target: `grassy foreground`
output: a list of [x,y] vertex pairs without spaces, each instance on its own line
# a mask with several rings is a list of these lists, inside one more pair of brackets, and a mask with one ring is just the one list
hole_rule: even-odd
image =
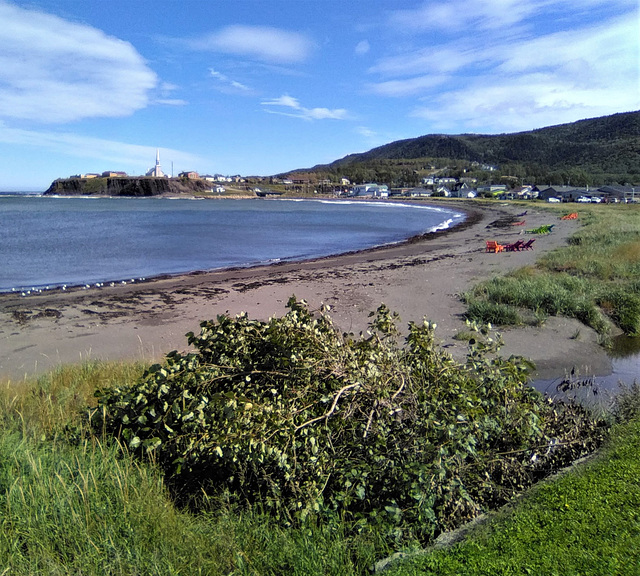
[[[229,509],[208,510],[197,515],[175,508],[154,465],[138,463],[116,444],[108,446],[84,434],[78,408],[90,402],[94,387],[134,379],[142,368],[134,365],[92,363],[60,370],[29,384],[3,386],[0,398],[0,574],[163,574],[313,574],[366,575],[376,561],[392,552],[373,531],[346,535],[342,525],[308,526],[298,529],[283,529],[258,512],[237,513]],[[619,428],[597,459],[575,472],[541,486],[472,539],[448,552],[439,551],[398,566],[392,574],[556,574],[561,575],[640,574],[640,421],[637,417]]]
[[175,508],[155,466],[136,462],[119,444],[102,444],[84,432],[79,409],[92,402],[95,388],[133,381],[142,373],[142,366],[93,362],[84,365],[64,367],[33,382],[7,383],[0,387],[0,575],[69,574],[87,575],[264,574],[364,574],[382,551],[374,533],[344,538],[340,526],[310,527],[294,530],[283,530],[258,512],[237,514],[228,509],[208,510],[197,515]]

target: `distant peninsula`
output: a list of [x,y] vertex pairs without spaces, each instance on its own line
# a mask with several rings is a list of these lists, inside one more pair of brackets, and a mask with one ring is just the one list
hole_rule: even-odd
[[156,177],[117,177],[98,177],[88,178],[76,177],[55,179],[43,195],[82,196],[99,196],[144,197],[190,195],[211,192],[215,184],[203,179]]

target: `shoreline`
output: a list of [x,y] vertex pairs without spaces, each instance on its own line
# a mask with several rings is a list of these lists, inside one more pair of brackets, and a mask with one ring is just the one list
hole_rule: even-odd
[[[76,283],[52,282],[45,284],[30,283],[23,286],[0,289],[0,298],[7,294],[17,296],[53,295],[61,290],[65,292],[102,288],[113,288],[119,285],[140,284],[162,280],[178,279],[186,276],[199,275],[276,266],[286,264],[297,264],[356,254],[373,252],[395,246],[399,246],[433,238],[437,235],[446,234],[453,230],[459,230],[470,217],[469,210],[457,209],[457,215],[453,207],[444,208],[455,214],[445,222],[447,226],[441,227],[442,223],[434,226],[432,230],[411,236],[403,240],[376,245],[366,248],[307,258],[303,257],[286,258],[275,261],[249,263],[245,265],[231,266],[182,272],[164,272],[144,277],[119,277],[87,282],[80,281]],[[332,198],[286,198],[277,200],[302,201],[369,202],[382,203],[386,202],[410,206],[424,206],[428,203],[407,199],[397,200],[393,199],[381,200],[363,198],[359,200],[347,199]],[[171,200],[175,199],[186,200],[220,200],[225,198],[215,197],[210,198],[190,197],[178,197],[158,195],[153,198]],[[79,198],[123,198],[115,196],[77,196]],[[259,199],[254,196],[238,197],[226,198],[236,200]],[[76,196],[48,195],[47,198],[76,198]],[[458,224],[452,223],[462,212],[464,219]],[[438,208],[430,203],[429,207]],[[143,201],[147,198],[137,198]]]
[[[533,252],[486,253],[485,240],[493,239],[502,243],[515,240],[522,231],[508,224],[523,207],[472,202],[432,202],[428,203],[466,213],[466,219],[456,226],[411,238],[404,242],[314,259],[157,277],[139,282],[97,288],[48,291],[24,298],[17,292],[0,293],[0,379],[15,381],[50,370],[58,365],[91,359],[108,360],[137,360],[148,364],[162,359],[171,350],[187,350],[186,332],[199,330],[199,322],[215,318],[218,314],[246,312],[251,318],[262,320],[286,313],[286,303],[292,295],[307,301],[312,309],[329,304],[332,321],[341,331],[358,333],[367,329],[368,315],[383,303],[401,316],[400,329],[425,318],[437,324],[436,339],[457,359],[465,358],[466,344],[452,338],[466,326],[461,316],[465,309],[458,296],[479,281],[534,263],[541,253],[566,245],[567,239],[579,226],[575,221],[563,221],[549,236],[537,237]],[[503,329],[505,343],[501,355],[518,354],[532,359],[537,365],[536,378],[562,377],[574,366],[583,373],[602,375],[611,374],[611,362],[592,331],[572,319],[549,318],[544,326]],[[558,220],[556,215],[528,208],[527,228]],[[578,329],[581,339],[572,338]]]

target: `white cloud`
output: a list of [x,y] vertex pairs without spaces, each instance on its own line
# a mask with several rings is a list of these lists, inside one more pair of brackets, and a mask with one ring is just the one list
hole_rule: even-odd
[[437,31],[439,35],[460,37],[460,31],[476,34],[488,31],[500,31],[500,34],[512,34],[525,27],[533,32],[542,32],[542,29],[533,24],[533,18],[542,14],[549,24],[556,16],[561,17],[568,14],[573,16],[597,9],[604,9],[610,16],[614,11],[637,8],[637,0],[426,0],[418,8],[397,10],[390,12],[389,24],[406,32]]
[[[429,121],[430,129],[446,131],[506,131],[523,130],[640,108],[640,33],[637,8],[624,15],[589,20],[589,25],[579,19],[556,27],[557,31],[511,34],[478,33],[454,39],[439,39],[439,44],[420,47],[379,60],[368,72],[379,76],[380,81],[368,84],[368,91],[379,95],[397,97],[420,97],[420,103],[414,107],[411,116]],[[502,0],[495,4],[505,9],[512,4],[521,19],[531,10],[540,9],[545,2],[538,0],[527,4],[513,0]],[[453,7],[474,6],[484,14],[490,14],[489,2],[459,1]],[[422,8],[436,11],[431,16],[437,20],[438,10],[448,11],[449,5],[431,3]],[[601,0],[584,0],[592,8],[605,6]],[[627,5],[627,0],[620,0],[618,4]],[[550,0],[545,4],[558,4]]]
[[369,72],[376,73],[386,77],[401,76],[409,76],[427,73],[434,74],[452,73],[472,64],[477,65],[484,59],[484,49],[461,41],[455,45],[424,48],[402,54],[380,59],[375,65],[370,68]]
[[379,95],[392,97],[399,96],[404,97],[412,95],[424,93],[425,90],[429,90],[445,83],[449,78],[448,76],[434,75],[425,75],[406,79],[392,80],[376,83],[372,83],[368,88],[373,92]]
[[290,64],[306,61],[313,47],[313,42],[303,34],[266,26],[231,25],[191,43],[193,48],[231,54],[270,63],[283,64]]
[[263,101],[263,105],[270,106],[282,106],[291,108],[296,109],[302,109],[302,108],[297,99],[292,97],[288,95],[283,95],[278,98],[270,100]]
[[370,50],[370,45],[368,41],[367,40],[363,40],[358,43],[355,48],[355,53],[358,55],[363,55],[369,52]]
[[[53,153],[74,157],[88,158],[101,161],[107,169],[114,166],[118,168],[125,167],[137,167],[141,173],[153,165],[156,153],[156,147],[131,144],[110,140],[84,136],[69,132],[43,131],[8,128],[0,123],[0,143],[22,146],[30,146],[48,150]],[[180,165],[201,165],[206,161],[195,155],[177,150],[165,148],[160,149],[161,158],[170,159]]]
[[[297,99],[288,95],[283,95],[278,98],[271,100],[266,100],[261,103],[269,113],[279,114],[309,120],[315,120],[332,119],[343,120],[348,118],[348,112],[344,109],[312,108],[306,108],[301,105]],[[284,108],[288,110],[287,112],[272,109],[271,107]]]
[[171,106],[184,106],[188,105],[188,102],[182,99],[161,98],[154,100],[154,103],[162,105]]
[[231,79],[227,76],[211,68],[210,67],[209,72],[211,77],[215,79],[218,85],[218,89],[223,92],[242,93],[248,94],[254,92],[251,88],[237,81]]
[[48,123],[63,123],[89,117],[116,117],[127,116],[149,104],[148,92],[157,85],[158,79],[131,44],[106,35],[101,31],[86,25],[72,23],[46,13],[23,9],[0,0],[0,114],[0,118],[31,120]]
[[520,0],[450,0],[445,2],[437,1],[424,2],[421,6],[415,9],[399,10],[392,13],[390,20],[393,26],[409,31],[436,30],[443,34],[448,34],[465,29],[473,23],[476,31],[483,29],[498,29],[518,23],[525,17],[536,11],[540,4],[544,4],[549,2],[537,0],[528,0],[524,2]]
[[367,139],[374,139],[378,137],[377,133],[373,130],[365,126],[360,126],[356,128],[356,133],[363,137]]
[[638,96],[629,97],[628,91],[623,90],[613,91],[605,87],[577,86],[569,79],[564,84],[551,74],[537,73],[521,76],[517,85],[493,84],[486,78],[477,78],[471,85],[444,93],[415,108],[411,116],[427,120],[435,130],[450,131],[459,131],[462,125],[464,131],[493,133],[520,131],[593,117],[638,109]]

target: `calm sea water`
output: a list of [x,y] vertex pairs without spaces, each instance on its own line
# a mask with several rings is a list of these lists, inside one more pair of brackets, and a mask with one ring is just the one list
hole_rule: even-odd
[[446,209],[388,202],[306,201],[253,199],[241,200],[224,199],[202,200],[143,198],[69,198],[17,195],[0,196],[0,291],[87,284],[162,275],[319,257],[401,241],[414,235],[453,225],[464,220],[462,214]]

